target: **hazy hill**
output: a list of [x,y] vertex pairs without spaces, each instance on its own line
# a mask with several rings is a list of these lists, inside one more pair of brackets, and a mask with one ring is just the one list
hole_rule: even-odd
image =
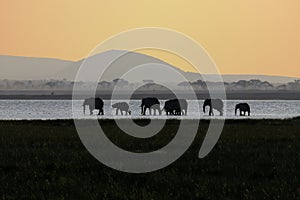
[[[83,60],[75,61],[71,61],[48,58],[20,57],[16,56],[2,56],[0,58],[0,79],[21,80],[31,80],[54,79],[63,79],[74,80],[75,77],[80,65],[82,64]],[[176,82],[182,80],[177,80],[172,76],[165,76],[165,73],[159,73],[159,65],[164,65],[181,73],[191,82],[202,78],[197,73],[185,72],[159,59],[146,55],[138,53],[115,50],[111,50],[88,58],[84,61],[91,63],[98,68],[104,68],[114,58],[122,55],[119,59],[112,63],[109,69],[105,73],[105,79],[108,81],[118,78],[125,72],[137,65],[148,64],[148,66],[142,72],[148,75],[150,80],[155,78],[166,81],[164,82]],[[258,75],[223,75],[224,82],[234,82],[240,80],[246,80],[257,79],[274,83],[285,83],[293,81],[298,78],[291,77]],[[138,75],[133,74],[125,79],[131,81],[142,81]],[[208,81],[214,81],[216,76],[217,75],[208,75],[209,79]],[[158,67],[153,67],[154,64]]]

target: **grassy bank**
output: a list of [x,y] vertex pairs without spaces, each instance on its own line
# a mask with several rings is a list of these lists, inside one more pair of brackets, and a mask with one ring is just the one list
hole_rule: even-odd
[[[300,119],[292,119],[288,120],[227,120],[220,139],[211,153],[203,159],[198,159],[197,156],[209,121],[202,121],[195,141],[186,153],[179,159],[169,166],[161,170],[145,174],[130,174],[116,171],[105,166],[93,158],[82,145],[71,120],[47,121],[0,121],[0,198],[5,199],[296,199],[300,197]],[[145,141],[134,139],[122,133],[112,120],[105,120],[100,122],[110,139],[115,143],[125,149],[138,152],[155,150],[166,144],[172,139],[180,121],[170,120],[159,134]],[[147,124],[148,120],[140,120],[136,123],[143,125]]]

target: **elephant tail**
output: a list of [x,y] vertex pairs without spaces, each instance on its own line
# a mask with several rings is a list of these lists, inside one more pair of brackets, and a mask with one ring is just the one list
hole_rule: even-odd
[[85,116],[85,112],[86,106],[85,105],[81,105],[83,106],[83,113]]

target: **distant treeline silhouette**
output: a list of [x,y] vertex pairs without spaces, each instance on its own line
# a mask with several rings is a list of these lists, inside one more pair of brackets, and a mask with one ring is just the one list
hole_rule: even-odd
[[[22,80],[24,81],[16,80],[9,80],[5,79],[0,81],[0,90],[72,90],[74,85],[74,81],[70,81],[65,79],[61,80]],[[285,84],[277,84],[259,80],[254,79],[252,80],[241,80],[234,82],[224,82],[225,89],[228,91],[241,90],[300,90],[300,80],[296,80]],[[123,90],[135,88],[143,85],[142,90],[164,90],[164,87],[155,83],[154,81],[150,80],[145,80],[142,82],[137,82],[131,83],[123,79],[116,79],[112,81],[102,81],[98,83],[98,90],[111,90],[118,84]],[[188,82],[174,83],[179,90],[191,86],[196,90],[207,90],[207,85],[213,88],[221,85],[217,82],[207,82],[200,80],[196,80],[198,81]],[[85,82],[76,82],[83,90],[89,88],[94,83]]]

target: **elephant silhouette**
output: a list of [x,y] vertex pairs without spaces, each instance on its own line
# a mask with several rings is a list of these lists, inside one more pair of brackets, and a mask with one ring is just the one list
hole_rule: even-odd
[[131,115],[131,111],[130,111],[128,103],[124,102],[119,102],[114,104],[113,103],[112,108],[116,108],[116,115],[118,115],[119,110],[121,113],[121,115],[123,115],[123,111],[125,111],[126,116],[127,114]]
[[204,102],[203,107],[203,111],[205,114],[206,110],[205,111],[207,105],[208,106],[210,107],[209,112],[209,116],[210,116],[214,115],[213,111],[214,109],[218,111],[220,114],[220,116],[223,116],[223,106],[224,108],[223,101],[220,99],[206,99]]
[[93,110],[99,110],[98,116],[99,114],[104,115],[103,107],[104,103],[102,99],[100,98],[88,98],[84,100],[83,105],[83,113],[85,114],[86,105],[87,106],[89,106],[90,115],[94,114],[93,113]]
[[143,115],[147,114],[146,113],[147,108],[149,111],[150,116],[151,114],[151,110],[155,111],[154,112],[154,115],[156,115],[156,111],[158,111],[159,115],[161,115],[160,103],[158,99],[154,97],[147,97],[142,99],[141,108],[141,114]]
[[240,116],[245,116],[247,111],[249,117],[250,115],[250,107],[248,103],[240,103],[236,105],[235,108],[235,115],[237,115],[237,111],[239,110],[240,114]]
[[166,101],[163,109],[166,113],[168,115],[187,115],[187,109],[188,105],[186,100],[184,99],[173,99]]

